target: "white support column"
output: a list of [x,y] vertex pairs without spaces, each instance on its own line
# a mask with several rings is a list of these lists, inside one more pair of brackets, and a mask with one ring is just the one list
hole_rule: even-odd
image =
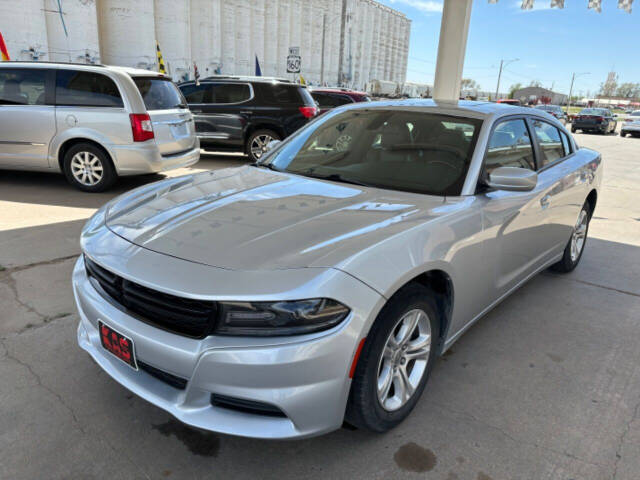
[[437,100],[455,100],[459,98],[470,18],[472,4],[472,0],[444,0],[444,4],[438,48],[438,55],[435,76],[433,98]]

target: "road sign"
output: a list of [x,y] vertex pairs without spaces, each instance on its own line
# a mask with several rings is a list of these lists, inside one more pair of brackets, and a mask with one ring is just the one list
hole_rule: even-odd
[[289,55],[298,56],[300,56],[300,47],[289,47]]
[[300,73],[301,63],[301,57],[298,55],[289,55],[287,58],[287,72],[290,73]]

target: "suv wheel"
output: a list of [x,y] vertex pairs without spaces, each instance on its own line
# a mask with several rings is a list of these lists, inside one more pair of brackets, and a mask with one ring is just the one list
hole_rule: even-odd
[[439,331],[439,324],[436,306],[428,289],[418,284],[409,284],[398,292],[385,306],[378,316],[367,337],[354,373],[346,414],[346,421],[358,427],[378,432],[384,432],[396,426],[409,415],[422,394],[435,361]]
[[67,179],[72,185],[81,190],[88,192],[100,192],[105,190],[111,186],[115,181],[117,176],[115,169],[108,155],[101,149],[93,144],[85,143],[80,143],[70,148],[66,153],[64,157],[63,170]]
[[258,130],[251,134],[247,142],[247,146],[246,150],[251,161],[254,162],[260,159],[267,150],[268,144],[273,140],[281,140],[278,134],[271,130],[264,129],[262,130]]

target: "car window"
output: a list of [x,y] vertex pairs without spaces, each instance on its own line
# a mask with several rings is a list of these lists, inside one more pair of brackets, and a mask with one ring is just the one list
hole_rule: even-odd
[[541,168],[548,164],[553,162],[565,156],[564,149],[559,130],[550,124],[539,120],[533,120],[534,131],[540,147],[541,158],[539,159],[540,163],[539,167]]
[[459,195],[466,176],[481,120],[430,113],[423,113],[384,109],[364,110],[348,110],[328,116],[313,123],[275,152],[269,161],[273,168],[307,176],[326,178],[347,183],[361,183],[381,188],[438,195]]
[[115,82],[110,78],[104,75],[92,72],[88,72],[59,69],[56,75],[56,105],[75,106],[118,107],[123,107],[123,102]]
[[184,105],[184,100],[180,92],[173,82],[168,79],[154,77],[143,76],[139,77],[132,77],[143,99],[146,109],[150,111],[157,110],[178,108]]
[[[276,83],[274,84],[265,84],[262,85],[263,92],[266,100],[271,103],[294,103],[298,105],[302,103],[308,103],[303,101],[303,98],[299,92],[298,86]],[[312,102],[311,104],[315,105],[311,96],[309,96]],[[301,90],[307,90],[301,88]]]
[[12,69],[4,68],[0,70],[0,104],[7,105],[45,105],[45,82],[47,71],[46,69]]
[[322,108],[332,108],[353,102],[348,96],[339,94],[323,93],[319,92],[315,93],[311,92],[313,98],[318,101],[319,106]]
[[640,110],[636,111],[633,111],[631,114],[631,116],[640,116]]
[[524,119],[517,119],[504,121],[498,124],[491,135],[485,161],[485,169],[488,174],[496,168],[506,166],[523,168],[535,170],[533,148]]
[[232,83],[227,84],[223,83],[215,83],[211,85],[211,94],[210,103],[219,104],[229,104],[245,102],[251,98],[251,89],[248,84]]
[[194,84],[187,85],[183,85],[179,87],[182,93],[189,104],[210,103],[211,97],[211,91],[210,84],[202,84],[198,85]]
[[572,152],[571,142],[570,141],[568,135],[561,131],[560,132],[565,156],[570,155]]

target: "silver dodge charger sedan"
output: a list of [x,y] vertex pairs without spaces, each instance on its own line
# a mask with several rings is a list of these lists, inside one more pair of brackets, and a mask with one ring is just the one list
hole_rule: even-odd
[[300,438],[339,429],[344,422],[381,433],[399,424],[417,404],[436,360],[466,329],[527,280],[548,266],[563,273],[573,270],[581,259],[602,176],[601,157],[597,152],[579,147],[561,123],[538,110],[476,102],[395,101],[356,104],[332,110],[268,151],[258,163],[170,179],[138,188],[106,204],[86,223],[81,240],[83,253],[73,271],[73,288],[81,319],[77,335],[79,343],[111,377],[133,392],[190,425],[218,432],[258,438]]

